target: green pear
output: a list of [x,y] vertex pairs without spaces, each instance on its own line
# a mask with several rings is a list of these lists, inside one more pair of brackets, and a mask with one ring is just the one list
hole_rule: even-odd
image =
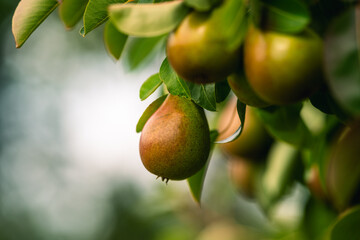
[[241,1],[237,0],[225,0],[221,5],[210,12],[199,12],[193,11],[184,19],[176,30],[169,36],[166,49],[169,62],[178,75],[188,81],[196,83],[206,83],[219,82],[225,80],[227,76],[233,72],[236,68],[240,59],[240,46],[232,50],[228,46],[231,41],[224,31],[226,28],[221,24],[223,19],[229,18],[228,13],[231,7],[239,8],[243,5]]
[[244,44],[244,64],[247,80],[254,91],[259,97],[267,102],[280,105],[294,103],[300,101],[309,96],[317,90],[322,80],[322,51],[323,47],[321,38],[314,32],[308,29],[299,34],[293,35],[270,31],[264,31],[253,26],[248,31]]
[[193,175],[201,169],[205,164],[209,155],[210,147],[210,136],[208,123],[203,109],[199,107],[192,101],[182,97],[170,94],[156,112],[148,120],[143,128],[140,140],[140,153],[141,159],[146,169],[164,180],[183,180]]
[[270,104],[265,101],[258,96],[254,91],[248,82],[246,78],[244,73],[240,72],[237,72],[230,75],[227,80],[230,87],[238,99],[243,103],[250,106],[261,108],[269,106]]

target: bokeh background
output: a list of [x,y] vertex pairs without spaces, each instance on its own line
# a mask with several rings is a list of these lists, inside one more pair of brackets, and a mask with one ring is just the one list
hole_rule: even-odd
[[[135,67],[126,65],[126,52],[121,62],[115,62],[107,55],[102,39],[102,29],[97,29],[83,39],[78,32],[79,26],[71,31],[65,31],[56,11],[42,24],[21,49],[16,49],[11,32],[11,18],[18,1],[0,0],[0,54],[0,240],[39,240],[43,239],[80,240],[152,239],[159,240],[223,239],[264,239],[260,236],[278,231],[255,203],[239,194],[229,180],[225,158],[217,149],[213,154],[205,184],[201,208],[193,200],[186,181],[164,183],[158,180],[143,167],[138,152],[139,135],[135,131],[137,120],[154,98],[141,102],[138,95],[141,84],[150,75],[157,72],[164,56],[161,51],[150,54],[145,62]],[[305,196],[300,185],[278,210],[277,221],[288,227],[294,225],[301,218],[302,207],[298,195]]]

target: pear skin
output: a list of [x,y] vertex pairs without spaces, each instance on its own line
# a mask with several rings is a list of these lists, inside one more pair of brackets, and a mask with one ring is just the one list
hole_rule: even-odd
[[234,17],[228,16],[229,8],[236,7],[241,8],[241,3],[236,0],[232,1],[222,1],[221,5],[210,12],[200,12],[194,11],[187,15],[175,31],[169,35],[166,49],[169,62],[178,75],[188,81],[195,83],[210,83],[224,81],[228,75],[232,73],[237,67],[240,60],[240,46],[235,49],[229,49],[228,45],[232,42],[225,33],[226,27],[222,24],[225,17]]
[[143,164],[148,171],[163,179],[182,180],[187,178],[193,175],[201,169],[205,164],[209,155],[210,147],[210,136],[208,123],[203,109],[199,107],[192,101],[179,96],[169,95],[160,107],[149,119],[146,123],[141,134],[139,150]]
[[283,105],[298,102],[308,97],[317,90],[322,80],[322,52],[323,48],[321,38],[314,32],[307,28],[303,33],[294,35],[280,33],[272,31],[263,31],[253,26],[248,31],[244,44],[244,66],[247,79],[254,92],[262,99],[271,104]]

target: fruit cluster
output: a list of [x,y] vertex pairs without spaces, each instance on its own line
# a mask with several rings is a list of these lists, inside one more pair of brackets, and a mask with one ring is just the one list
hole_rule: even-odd
[[[285,176],[279,183],[279,191],[266,197],[265,206],[281,197],[290,183],[297,181],[304,182],[315,196],[320,196],[324,201],[333,205],[335,209],[342,211],[352,205],[359,203],[360,180],[359,143],[360,133],[358,129],[360,121],[357,114],[350,113],[337,102],[333,93],[329,90],[332,86],[324,66],[326,56],[324,42],[324,33],[318,28],[313,29],[309,23],[298,29],[288,31],[271,22],[272,18],[265,14],[247,20],[243,17],[246,26],[234,23],[228,28],[239,28],[243,31],[228,31],[222,24],[222,18],[237,19],[241,13],[241,8],[247,4],[229,0],[223,0],[209,11],[193,11],[185,16],[179,25],[168,37],[166,47],[166,54],[168,62],[175,74],[190,86],[197,85],[203,87],[212,84],[218,85],[226,83],[236,97],[229,100],[225,97],[227,104],[221,114],[218,127],[220,147],[229,159],[231,177],[237,188],[247,196],[256,198],[259,191],[266,191],[266,184],[262,184],[272,165],[280,161],[277,154],[272,161],[270,155],[285,142],[290,143],[291,157],[285,155],[282,172],[270,174]],[[193,175],[204,166],[209,155],[211,141],[205,116],[197,111],[178,107],[180,100],[195,108],[194,100],[173,96],[171,91],[166,100],[145,125],[140,142],[140,154],[145,167],[151,172],[165,179],[182,180]],[[310,131],[302,118],[301,112],[303,104],[312,109],[321,109],[316,114],[333,124],[323,124],[321,133]],[[246,106],[246,111],[236,113],[236,102]],[[321,154],[316,149],[318,139],[322,139]],[[267,118],[274,122],[272,115],[277,115],[277,124],[267,122]],[[195,119],[186,123],[179,120],[186,117]],[[323,101],[333,101],[329,104],[318,104],[319,100]],[[245,114],[246,121],[239,119],[240,114]],[[300,137],[287,137],[292,134],[305,135]],[[310,152],[310,157],[304,157],[304,152]],[[349,166],[353,167],[354,174],[348,175],[351,170]],[[250,11],[256,11],[256,7],[250,7]],[[233,135],[227,141],[220,140]],[[285,129],[288,122],[291,129]],[[330,112],[322,107],[330,107]],[[238,7],[237,11],[229,10]],[[336,132],[331,137],[330,132]],[[263,11],[272,11],[265,8]],[[243,38],[239,41],[233,39]],[[242,131],[236,131],[240,127]]]
[[[166,181],[187,179],[194,196],[199,202],[210,151],[216,143],[230,159],[232,177],[241,192],[258,200],[266,209],[282,197],[294,181],[307,186],[314,196],[341,212],[360,202],[360,86],[359,13],[360,5],[358,1],[324,0],[272,0],[158,0],[150,4],[145,0],[138,0],[116,3],[112,0],[100,1],[50,1],[46,4],[41,4],[37,1],[21,0],[13,16],[13,32],[17,47],[20,47],[45,18],[58,6],[61,19],[67,28],[73,27],[82,17],[84,26],[79,32],[84,36],[106,21],[104,39],[107,50],[115,59],[119,59],[123,51],[128,51],[128,61],[144,59],[157,42],[166,41],[165,47],[161,48],[166,56],[158,72],[147,79],[140,88],[140,100],[147,99],[159,86],[164,85],[161,96],[149,105],[138,122],[136,130],[141,133],[140,144],[140,156],[145,167],[152,173]],[[210,131],[205,110],[216,112],[220,108],[221,115],[217,129]]]

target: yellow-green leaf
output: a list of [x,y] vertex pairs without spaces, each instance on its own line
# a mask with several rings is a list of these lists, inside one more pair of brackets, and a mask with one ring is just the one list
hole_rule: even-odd
[[120,31],[132,36],[145,37],[149,37],[158,36],[172,31],[181,21],[189,11],[189,8],[184,5],[182,1],[174,1],[170,2],[166,2],[150,4],[114,4],[109,7],[109,15],[114,24]]
[[12,30],[15,40],[16,46],[17,48],[21,47],[24,43],[34,31],[48,16],[60,3],[56,0],[21,0],[18,5],[13,16],[12,23]]

